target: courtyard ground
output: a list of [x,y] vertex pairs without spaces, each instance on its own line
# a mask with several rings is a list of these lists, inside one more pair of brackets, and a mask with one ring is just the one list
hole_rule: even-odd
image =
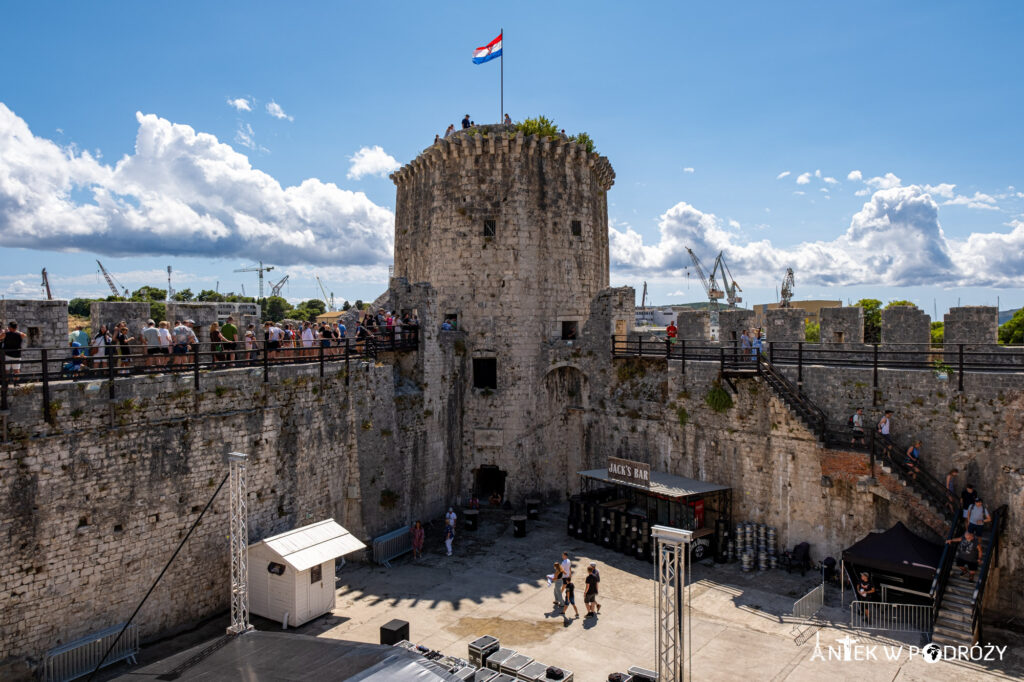
[[[394,561],[390,568],[351,561],[337,571],[337,599],[334,611],[291,631],[324,637],[378,643],[380,625],[396,618],[409,621],[411,641],[466,659],[468,643],[485,634],[496,636],[503,644],[549,665],[567,668],[582,682],[603,682],[609,674],[633,666],[655,668],[655,629],[653,565],[567,536],[566,506],[543,509],[541,521],[530,522],[527,538],[514,538],[506,512],[484,509],[477,532],[458,531],[454,556],[446,557],[439,523],[428,526],[426,556],[414,562],[409,554]],[[883,633],[848,630],[849,608],[839,609],[839,591],[830,587],[818,622],[809,626],[789,616],[794,601],[818,584],[816,572],[788,574],[783,570],[744,574],[737,564],[717,564],[707,560],[694,566],[691,585],[692,674],[694,680],[857,680],[1020,680],[1024,671],[1024,636],[1002,630],[987,632],[993,642],[1008,647],[1002,661],[975,663],[941,661],[933,663],[909,655],[908,647],[922,645],[920,635],[887,636]],[[600,616],[586,619],[581,587],[577,597],[581,617],[564,620],[552,607],[552,591],[544,579],[563,550],[570,553],[578,581],[590,561],[596,561],[601,571]],[[154,661],[223,633],[227,618],[218,616],[193,631],[144,648],[138,663]],[[857,640],[852,654],[869,660],[834,660],[842,649],[837,640],[850,636]],[[280,624],[254,616],[257,629],[280,629]],[[128,671],[120,664],[104,671],[103,679]],[[897,660],[888,660],[883,647],[901,647]]]

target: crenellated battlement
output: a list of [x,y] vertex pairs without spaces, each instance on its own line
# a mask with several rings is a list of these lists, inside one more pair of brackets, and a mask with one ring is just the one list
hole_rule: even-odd
[[594,175],[600,188],[607,192],[614,184],[615,173],[607,157],[587,152],[585,147],[566,138],[554,138],[538,135],[525,135],[511,126],[499,125],[486,125],[457,131],[448,137],[439,139],[413,160],[390,176],[394,183],[400,186],[419,174],[427,172],[439,165],[462,159],[487,155],[501,155],[515,158],[541,155],[556,163],[561,162],[568,166],[579,164],[590,168]]

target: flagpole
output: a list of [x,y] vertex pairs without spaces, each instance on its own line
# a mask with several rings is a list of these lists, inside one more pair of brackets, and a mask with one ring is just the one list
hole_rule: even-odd
[[501,63],[500,66],[500,107],[501,111],[500,113],[499,124],[504,124],[503,91],[503,62],[504,52],[503,31],[503,27],[500,32],[502,47],[502,54],[500,59]]

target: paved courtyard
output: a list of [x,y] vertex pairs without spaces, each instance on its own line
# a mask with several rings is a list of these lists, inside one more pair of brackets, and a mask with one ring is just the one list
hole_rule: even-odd
[[[654,668],[655,628],[653,566],[594,545],[573,540],[565,534],[565,507],[544,510],[541,521],[531,522],[527,538],[513,538],[507,513],[485,509],[478,532],[459,531],[453,557],[445,557],[440,524],[428,526],[427,551],[421,561],[401,556],[390,569],[366,563],[349,563],[338,570],[336,610],[290,632],[374,643],[379,641],[379,626],[396,617],[410,622],[412,641],[466,659],[468,643],[486,633],[500,638],[501,643],[547,664],[567,668],[582,682],[604,682],[609,674],[635,665]],[[692,679],[802,681],[1020,680],[1024,675],[1024,636],[1001,630],[988,632],[993,643],[1008,647],[1003,660],[988,663],[930,662],[909,655],[908,647],[922,644],[919,635],[897,638],[847,630],[849,609],[839,609],[839,593],[829,588],[820,623],[810,627],[789,617],[793,601],[816,585],[816,574],[788,574],[783,570],[743,574],[738,563],[720,565],[706,561],[694,567],[691,587]],[[581,618],[566,621],[552,609],[552,592],[544,578],[562,551],[570,552],[576,572],[595,560],[601,569],[601,615],[588,620],[579,595]],[[212,619],[190,632],[144,647],[138,659],[141,666],[223,634],[227,615]],[[835,660],[843,651],[837,640],[850,636],[857,640],[850,656],[874,660]],[[130,670],[122,663],[105,670],[99,679],[109,679]],[[252,623],[259,629],[281,629],[279,624],[255,616]],[[883,647],[899,652],[896,660],[889,660]]]
[[[653,668],[655,659],[653,566],[565,535],[565,509],[546,509],[540,522],[532,522],[526,539],[514,539],[503,512],[485,510],[479,531],[458,533],[455,557],[445,556],[439,527],[428,528],[428,552],[422,560],[398,559],[391,568],[349,563],[338,572],[338,597],[335,612],[298,629],[309,634],[377,643],[380,625],[395,617],[410,621],[412,641],[464,658],[469,642],[486,633],[498,637],[502,643],[542,662],[568,668],[583,682],[607,680],[607,674],[636,665]],[[909,659],[908,646],[922,644],[918,635],[895,639],[860,632],[852,634],[861,646],[877,645],[876,660],[855,661],[821,660],[815,653],[816,642],[827,660],[829,645],[838,653],[838,640],[852,633],[840,626],[848,620],[848,610],[838,609],[838,592],[830,592],[823,618],[833,624],[810,628],[788,617],[794,600],[816,585],[814,575],[789,575],[784,571],[743,574],[737,564],[717,565],[707,562],[694,568],[692,588],[693,679],[734,680],[852,680],[1019,679],[1024,668],[1024,647],[1020,637],[1011,636],[1006,660],[1002,664],[929,663],[918,657]],[[544,578],[562,551],[569,551],[577,572],[595,560],[601,569],[601,615],[588,620],[579,596],[580,618],[565,621],[552,610],[552,593]],[[904,646],[898,661],[888,661],[880,646]],[[868,649],[853,649],[853,655],[868,658]]]

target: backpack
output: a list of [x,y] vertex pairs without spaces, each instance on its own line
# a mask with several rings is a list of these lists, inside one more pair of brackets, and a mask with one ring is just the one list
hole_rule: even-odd
[[848,420],[847,424],[848,428],[853,428],[854,424],[854,419],[852,415],[851,415]]

